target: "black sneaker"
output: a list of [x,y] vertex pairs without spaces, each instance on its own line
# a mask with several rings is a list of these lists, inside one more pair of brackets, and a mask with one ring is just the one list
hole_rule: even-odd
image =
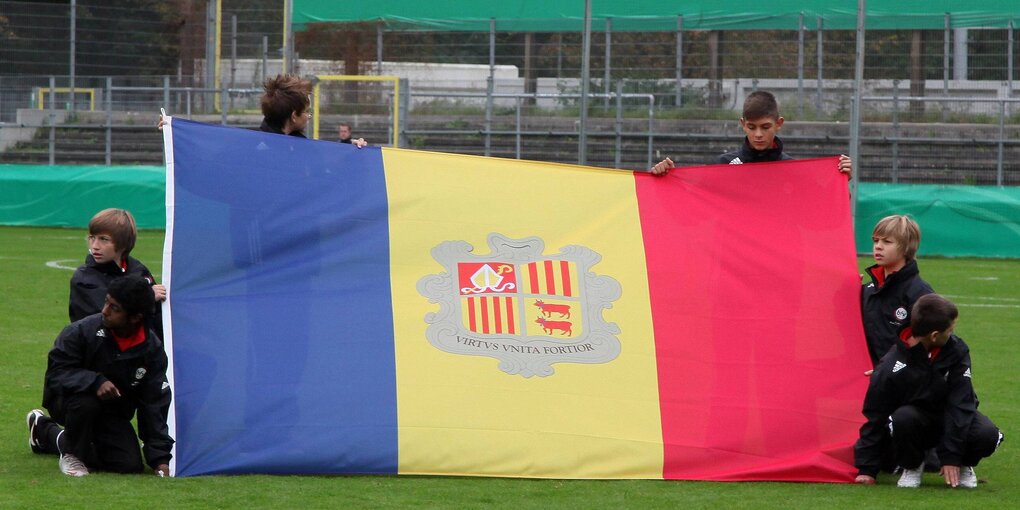
[[33,453],[43,453],[42,445],[37,435],[36,430],[40,420],[46,416],[41,409],[34,409],[27,414],[26,419],[29,431],[29,445]]

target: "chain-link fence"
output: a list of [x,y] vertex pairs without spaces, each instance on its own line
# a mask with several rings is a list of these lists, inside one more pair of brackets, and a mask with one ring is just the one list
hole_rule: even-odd
[[[295,72],[304,76],[339,75],[395,76],[403,80],[399,125],[387,89],[356,82],[323,83],[318,135],[334,140],[339,122],[351,124],[356,135],[384,145],[397,138],[407,147],[485,155],[641,169],[667,155],[680,164],[704,164],[740,143],[739,115],[743,98],[754,89],[775,91],[787,122],[781,133],[788,152],[800,158],[849,152],[855,49],[855,31],[826,29],[824,19],[803,19],[799,30],[686,31],[680,18],[674,31],[613,33],[611,21],[591,35],[589,122],[580,126],[582,34],[570,32],[513,33],[496,31],[396,31],[376,23],[312,24],[296,34]],[[261,82],[284,69],[282,1],[167,2],[82,0],[62,3],[0,1],[0,160],[44,162],[161,162],[160,139],[153,127],[161,107],[173,115],[245,127],[258,126]],[[1013,29],[948,30],[874,30],[867,32],[858,169],[863,180],[895,182],[937,182],[1020,185],[1016,40]],[[582,135],[589,141],[584,155],[577,154]]]

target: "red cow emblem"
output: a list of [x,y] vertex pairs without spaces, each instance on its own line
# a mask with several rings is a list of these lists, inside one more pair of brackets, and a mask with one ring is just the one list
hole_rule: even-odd
[[567,321],[548,321],[541,317],[539,317],[535,322],[541,325],[544,330],[547,334],[552,335],[554,330],[560,330],[562,331],[561,335],[572,335],[572,323]]
[[533,304],[540,309],[545,317],[551,317],[552,312],[558,313],[560,318],[570,318],[570,305],[558,304],[546,304],[541,300],[535,300],[537,301]]

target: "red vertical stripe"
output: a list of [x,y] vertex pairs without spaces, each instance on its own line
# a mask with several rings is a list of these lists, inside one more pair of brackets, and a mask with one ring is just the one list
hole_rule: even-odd
[[481,320],[481,325],[482,333],[489,334],[489,325],[490,319],[488,311],[488,301],[484,298],[480,298],[481,312],[480,310]]
[[544,260],[545,279],[547,287],[546,292],[551,295],[556,295],[556,289],[555,276],[553,270],[553,264],[551,260]]
[[477,325],[476,320],[474,298],[470,296],[467,300],[468,313],[469,317],[469,329],[474,332],[477,332]]
[[560,261],[560,268],[562,275],[561,279],[563,287],[563,295],[568,297],[572,296],[571,280],[568,261]]
[[495,333],[499,334],[503,332],[502,312],[499,301],[500,299],[497,295],[492,298],[493,302],[493,306],[495,329]]
[[506,307],[506,311],[508,330],[508,334],[516,334],[515,322],[513,310],[514,303],[514,299],[509,297],[505,299]]
[[859,314],[859,287],[852,225],[845,179],[835,171],[837,158],[785,162],[686,168],[662,178],[635,172],[656,354],[663,442],[663,478],[670,479],[852,481],[855,474],[852,446],[858,435],[861,403],[868,381],[859,374],[869,367]]
[[535,294],[540,293],[538,278],[538,270],[537,263],[533,262],[528,264],[529,274],[530,293]]

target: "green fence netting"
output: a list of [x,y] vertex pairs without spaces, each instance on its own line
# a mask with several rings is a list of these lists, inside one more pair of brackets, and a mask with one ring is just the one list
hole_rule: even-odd
[[[856,245],[859,253],[869,253],[871,249],[870,237],[873,226],[882,217],[892,214],[911,214],[922,227],[921,255],[1000,257],[1020,258],[1020,187],[860,183],[856,223]],[[133,213],[140,228],[165,228],[165,168],[158,166],[78,166],[0,165],[0,225],[85,227],[94,213],[108,207],[126,208]]]

